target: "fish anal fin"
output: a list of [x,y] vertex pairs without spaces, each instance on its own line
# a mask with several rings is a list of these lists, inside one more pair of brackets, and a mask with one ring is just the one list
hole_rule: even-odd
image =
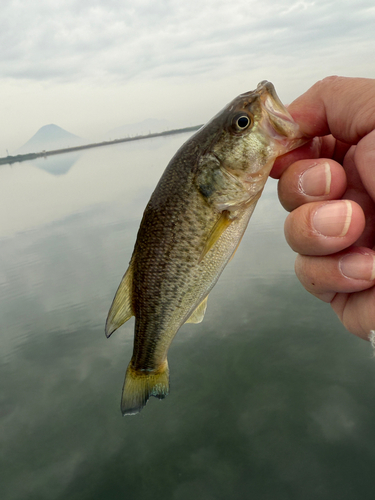
[[230,217],[229,211],[225,210],[221,213],[220,217],[215,224],[210,233],[205,244],[205,246],[199,259],[199,262],[201,262],[209,251],[213,246],[219,239],[224,232],[234,220]]
[[205,298],[198,306],[193,312],[187,320],[186,323],[199,323],[203,321],[207,306],[208,295]]
[[131,263],[123,278],[118,288],[107,317],[105,331],[107,338],[117,329],[134,315],[132,307],[132,289],[133,269]]
[[151,395],[161,400],[169,394],[169,371],[167,359],[157,370],[149,371],[140,371],[133,368],[132,363],[129,364],[126,374],[123,389],[121,404],[121,410],[123,415],[131,415],[139,413],[146,404]]

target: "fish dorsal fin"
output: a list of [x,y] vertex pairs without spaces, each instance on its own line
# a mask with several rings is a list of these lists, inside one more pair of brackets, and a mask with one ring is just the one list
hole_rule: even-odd
[[208,237],[201,255],[199,261],[200,263],[208,252],[218,240],[223,233],[229,226],[233,221],[229,216],[229,211],[225,210],[221,213],[220,217],[215,224]]
[[108,337],[117,329],[134,315],[134,312],[132,308],[132,291],[133,269],[132,263],[131,263],[122,280],[118,288],[114,298],[107,318],[105,330],[106,336]]
[[190,316],[186,322],[187,323],[199,323],[203,321],[207,306],[208,295],[206,297],[198,306],[193,312]]

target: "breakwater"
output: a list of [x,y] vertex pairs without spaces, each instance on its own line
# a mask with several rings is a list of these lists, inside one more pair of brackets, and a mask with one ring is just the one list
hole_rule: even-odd
[[165,136],[187,132],[197,131],[202,125],[195,125],[197,126],[187,127],[179,129],[170,130],[158,133],[150,133],[146,135],[140,135],[96,143],[54,150],[34,153],[21,154],[13,156],[9,155],[5,157],[0,158],[0,165],[5,164],[11,164],[24,161],[36,159],[37,158],[50,156],[60,154],[73,152],[86,149],[107,146],[120,143],[133,141],[146,139],[156,137]]

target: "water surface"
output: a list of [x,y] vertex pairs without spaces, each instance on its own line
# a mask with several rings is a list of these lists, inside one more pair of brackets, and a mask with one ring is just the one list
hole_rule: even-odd
[[119,406],[124,373],[131,356],[134,321],[129,321],[108,340],[104,335],[104,322],[114,294],[130,258],[142,212],[166,164],[188,134],[89,150],[77,156],[18,164],[0,167],[0,315],[1,319],[0,386],[0,498],[4,500],[55,500],[150,499],[203,500],[236,498],[277,499],[372,499],[375,458],[375,362],[369,344],[345,332],[328,306],[305,293],[293,272],[294,256],[282,238],[285,213],[277,202],[275,182],[269,181],[239,249],[210,296],[204,323],[183,326],[170,348],[171,394],[162,402],[152,398],[140,415],[122,418]]

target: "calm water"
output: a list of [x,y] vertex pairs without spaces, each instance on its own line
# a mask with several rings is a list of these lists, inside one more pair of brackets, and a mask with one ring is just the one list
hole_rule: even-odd
[[277,201],[274,182],[269,182],[234,260],[230,263],[210,296],[204,323],[183,326],[170,348],[171,394],[162,402],[152,398],[140,415],[122,418],[119,407],[123,378],[132,350],[133,321],[128,322],[108,340],[104,337],[104,325],[109,306],[129,260],[143,209],[167,162],[188,134],[91,150],[81,154],[0,167],[0,295],[1,330],[0,377],[0,499],[5,500],[101,500],[105,499],[148,500],[212,500],[233,498],[276,499],[374,499],[375,431],[375,361],[369,344],[346,333],[329,307],[306,294],[293,274],[294,256],[283,240],[284,213]]

